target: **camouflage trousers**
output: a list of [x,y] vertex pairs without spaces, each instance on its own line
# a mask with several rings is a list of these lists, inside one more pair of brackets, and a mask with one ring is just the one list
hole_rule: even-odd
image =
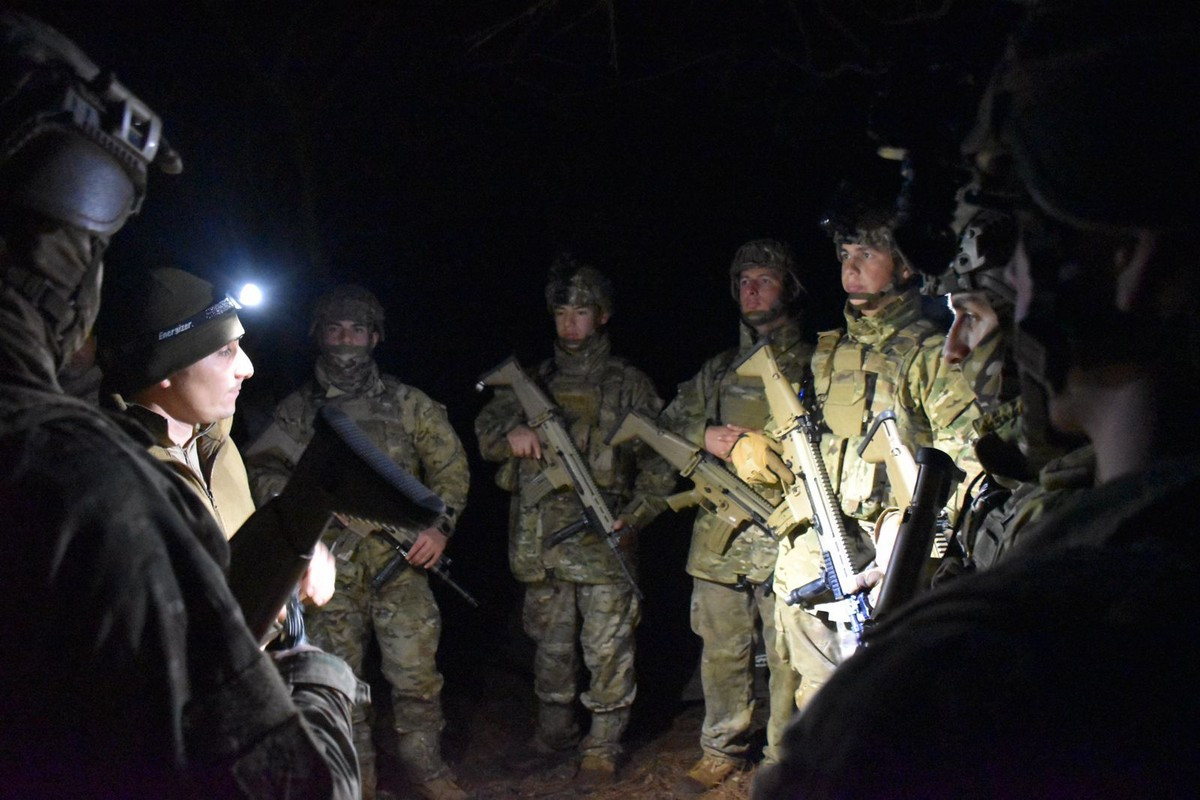
[[[426,576],[407,568],[374,595],[368,584],[378,570],[363,566],[356,555],[355,560],[338,562],[335,594],[325,606],[306,611],[307,633],[316,645],[343,658],[362,679],[364,656],[373,635],[381,652],[381,670],[391,688],[400,761],[409,779],[421,783],[446,773],[447,769],[440,755],[439,736],[444,724],[440,700],[443,678],[437,670],[435,660],[442,622]],[[353,716],[355,740],[365,785],[374,772],[374,752],[368,708],[357,706]]]
[[640,619],[640,604],[627,584],[580,584],[549,578],[543,581],[526,584],[523,611],[523,628],[536,644],[534,663],[535,691],[540,706],[537,737],[555,749],[570,745],[573,738],[573,705],[576,698],[579,666],[576,645],[578,641],[590,678],[589,688],[578,697],[592,715],[590,731],[580,744],[580,753],[615,760],[621,753],[620,739],[627,725],[636,690],[634,666],[635,629]]
[[[789,606],[782,601],[775,604],[774,615],[777,634],[775,644],[779,658],[793,674],[796,708],[803,709],[842,661],[849,657],[857,647],[857,637],[847,626],[829,622],[796,606]],[[813,550],[814,540],[811,534],[785,538],[780,541],[775,574],[775,586],[781,596],[818,576],[820,553]]]
[[707,753],[722,758],[739,760],[747,757],[752,719],[755,708],[753,655],[758,620],[761,624],[769,674],[769,713],[765,759],[769,763],[776,761],[783,732],[793,713],[796,677],[780,658],[775,642],[775,598],[760,585],[747,590],[695,578],[691,604],[691,629],[702,638],[701,677],[705,702],[705,716],[701,732],[701,747]]

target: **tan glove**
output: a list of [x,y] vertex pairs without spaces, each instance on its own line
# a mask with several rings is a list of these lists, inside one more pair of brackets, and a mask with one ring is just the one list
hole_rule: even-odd
[[795,481],[795,476],[782,460],[777,450],[779,445],[761,432],[748,432],[742,434],[735,443],[730,454],[730,458],[740,478],[750,484],[790,486]]

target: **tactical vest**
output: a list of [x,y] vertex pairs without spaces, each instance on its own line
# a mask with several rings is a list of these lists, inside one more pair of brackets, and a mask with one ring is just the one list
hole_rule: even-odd
[[826,426],[833,435],[824,437],[822,445],[828,470],[847,514],[860,519],[872,519],[888,501],[889,489],[883,465],[865,462],[852,453],[878,414],[889,409],[895,413],[901,436],[911,448],[932,444],[932,432],[929,421],[910,407],[911,399],[902,396],[903,384],[925,341],[939,332],[932,322],[919,317],[897,331],[878,346],[865,344],[849,336],[841,329],[820,333],[812,361],[813,387]]

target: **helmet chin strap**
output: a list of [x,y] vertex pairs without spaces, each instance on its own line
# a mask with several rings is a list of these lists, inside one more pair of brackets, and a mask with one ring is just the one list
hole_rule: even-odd
[[782,302],[777,302],[771,308],[761,311],[754,311],[747,313],[742,313],[741,317],[744,323],[753,328],[773,323],[785,316],[787,312],[786,306]]
[[847,300],[862,300],[866,301],[863,307],[869,310],[877,310],[886,306],[895,298],[899,297],[907,287],[898,288],[894,282],[877,292],[847,292]]

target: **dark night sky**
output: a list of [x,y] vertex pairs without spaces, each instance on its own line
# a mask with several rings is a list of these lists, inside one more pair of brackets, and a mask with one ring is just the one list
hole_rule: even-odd
[[[546,269],[557,248],[568,247],[611,273],[619,288],[614,340],[669,393],[708,355],[731,341],[734,321],[724,275],[731,253],[745,240],[768,235],[792,241],[817,306],[812,315],[821,326],[836,324],[840,301],[830,246],[815,224],[841,178],[865,176],[890,186],[898,179],[896,165],[877,158],[866,132],[877,93],[939,64],[990,65],[1014,8],[990,2],[617,2],[612,17],[607,3],[495,0],[362,3],[197,1],[171,4],[127,1],[103,4],[21,3],[73,37],[164,117],[167,135],[185,159],[184,175],[154,179],[145,211],[113,243],[110,272],[171,260],[223,282],[254,273],[270,288],[272,303],[249,319],[251,352],[259,355],[256,395],[282,393],[306,371],[305,321],[310,300],[334,280],[358,280],[377,291],[389,312],[389,339],[379,357],[387,366],[456,407],[475,375],[514,350],[530,360],[546,353],[548,324],[540,298]],[[912,125],[936,119],[939,98],[911,111]]]
[[[832,246],[816,224],[842,177],[896,186],[898,167],[877,157],[867,132],[878,93],[909,87],[937,63],[987,76],[1017,4],[952,0],[777,0],[646,2],[564,2],[525,0],[426,0],[368,3],[123,0],[76,3],[14,2],[63,30],[159,113],[186,169],[178,178],[154,175],[145,211],[115,239],[107,263],[109,275],[173,261],[224,285],[252,275],[268,287],[271,303],[243,316],[257,373],[242,395],[242,424],[251,426],[310,372],[313,351],[306,337],[309,304],[322,289],[341,279],[362,282],[377,292],[388,311],[388,339],[377,353],[383,366],[444,402],[475,460],[471,421],[484,399],[472,389],[476,376],[514,352],[530,363],[549,354],[551,328],[541,297],[546,270],[557,248],[568,248],[610,273],[617,286],[614,347],[652,375],[665,399],[711,355],[736,341],[726,268],[734,250],[747,239],[768,236],[790,240],[816,305],[809,316],[819,328],[838,324],[841,300]],[[955,97],[944,89],[902,105],[902,128],[937,129]],[[463,527],[489,528],[503,500],[489,482],[493,470],[474,461],[477,489]],[[503,536],[488,536],[492,567],[503,563]]]

